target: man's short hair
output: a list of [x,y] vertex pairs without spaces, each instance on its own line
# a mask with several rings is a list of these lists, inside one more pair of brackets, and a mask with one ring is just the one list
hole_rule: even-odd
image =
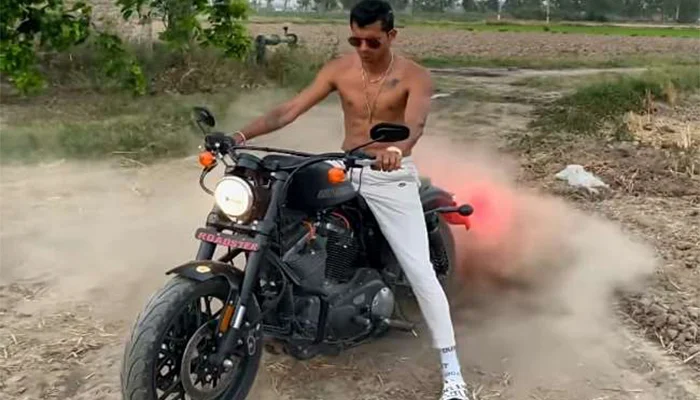
[[350,15],[350,24],[356,23],[361,28],[372,24],[378,21],[381,22],[382,29],[384,32],[388,32],[394,29],[394,16],[392,8],[390,4],[383,0],[362,0],[352,8]]

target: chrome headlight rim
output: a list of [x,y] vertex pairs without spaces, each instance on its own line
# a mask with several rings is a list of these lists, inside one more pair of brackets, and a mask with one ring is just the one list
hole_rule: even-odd
[[[242,178],[237,176],[224,176],[217,182],[213,192],[214,201],[216,207],[222,215],[235,222],[242,222],[249,217],[254,205],[255,197],[252,185],[249,182]],[[223,185],[228,185],[229,189],[231,183],[238,185],[239,192],[237,193],[244,202],[245,206],[239,211],[231,212],[231,208],[226,205],[222,196],[224,195],[223,190],[230,190]]]

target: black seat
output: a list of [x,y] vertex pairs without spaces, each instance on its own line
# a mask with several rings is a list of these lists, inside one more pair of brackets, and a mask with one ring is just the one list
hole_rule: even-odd
[[421,176],[419,177],[421,186],[420,185],[419,193],[423,193],[429,189],[432,184],[431,180],[429,177]]
[[433,185],[431,179],[428,177],[421,176],[420,178],[421,186],[419,190],[419,194],[424,210],[429,210],[438,207],[452,205],[453,201],[451,194],[440,188]]

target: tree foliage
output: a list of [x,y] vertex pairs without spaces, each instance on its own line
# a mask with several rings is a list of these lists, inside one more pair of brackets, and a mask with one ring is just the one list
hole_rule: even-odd
[[[226,56],[242,59],[247,55],[252,46],[252,42],[242,21],[248,17],[249,7],[245,0],[220,0],[211,4],[206,0],[117,0],[117,4],[121,7],[123,17],[128,20],[135,15],[145,20],[161,19],[166,29],[160,34],[160,39],[169,44],[179,51],[186,52],[196,45],[211,46],[222,48]],[[203,27],[201,23],[202,18],[207,20],[207,26]]]
[[[406,9],[408,5],[409,1],[407,0],[387,0],[392,7],[395,11],[402,11]],[[349,10],[353,8],[360,0],[340,0],[344,10]],[[302,4],[302,1],[297,4]]]
[[[700,17],[700,1],[696,0],[550,0],[551,13],[558,18],[568,20],[584,20],[605,21],[617,18],[648,19],[657,18],[684,23],[696,22]],[[537,12],[541,14],[545,6],[545,0],[503,0],[502,10],[516,17],[531,18],[536,17]],[[493,11],[497,10],[498,0],[475,0],[476,4],[485,4],[487,8]],[[472,0],[464,0],[465,9],[473,9]]]
[[320,12],[326,12],[333,11],[337,9],[338,9],[339,5],[337,0],[313,0],[313,7],[315,11]]
[[[78,45],[88,44],[100,63],[101,72],[108,77],[117,80],[138,95],[146,92],[146,81],[141,67],[134,56],[126,49],[118,35],[98,31],[91,23],[91,6],[80,0],[67,7],[63,0],[4,0],[0,5],[0,73],[5,76],[23,93],[36,92],[44,86],[45,80],[41,72],[40,54],[47,52],[64,52]],[[123,18],[128,19],[137,15],[142,19],[161,18],[166,28],[159,38],[184,54],[194,46],[210,46],[222,49],[225,56],[243,59],[252,48],[252,41],[241,21],[246,18],[249,10],[246,0],[221,0],[211,3],[207,0],[116,0],[117,5],[121,7]]]
[[446,11],[453,8],[456,4],[456,0],[414,0],[413,5],[414,9],[421,11],[428,12],[439,12]]
[[90,45],[102,61],[102,71],[107,77],[119,79],[129,89],[138,94],[144,94],[146,86],[144,76],[140,67],[133,57],[124,49],[122,42],[117,36],[102,32],[95,31],[91,24],[91,7],[83,2],[76,2],[69,10],[65,6],[63,0],[8,0],[2,2],[0,9],[0,73],[7,75],[9,79],[20,92],[25,94],[38,92],[46,82],[39,68],[38,52],[62,52],[84,43],[93,35],[95,39]]
[[44,80],[38,68],[37,48],[46,51],[62,51],[85,41],[89,34],[91,8],[83,2],[75,3],[70,9],[66,9],[62,0],[3,0],[0,6],[0,73],[7,75],[11,82],[22,92],[34,92],[43,86]]

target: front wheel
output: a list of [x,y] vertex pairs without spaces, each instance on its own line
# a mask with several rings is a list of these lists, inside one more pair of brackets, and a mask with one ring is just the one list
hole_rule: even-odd
[[254,382],[262,355],[261,346],[255,346],[251,353],[245,350],[236,352],[232,358],[233,367],[225,370],[206,361],[215,350],[214,329],[230,291],[227,280],[218,278],[200,282],[176,276],[153,296],[137,320],[125,349],[121,375],[122,397],[126,400],[164,400],[198,398],[217,400],[242,400],[246,398]]

